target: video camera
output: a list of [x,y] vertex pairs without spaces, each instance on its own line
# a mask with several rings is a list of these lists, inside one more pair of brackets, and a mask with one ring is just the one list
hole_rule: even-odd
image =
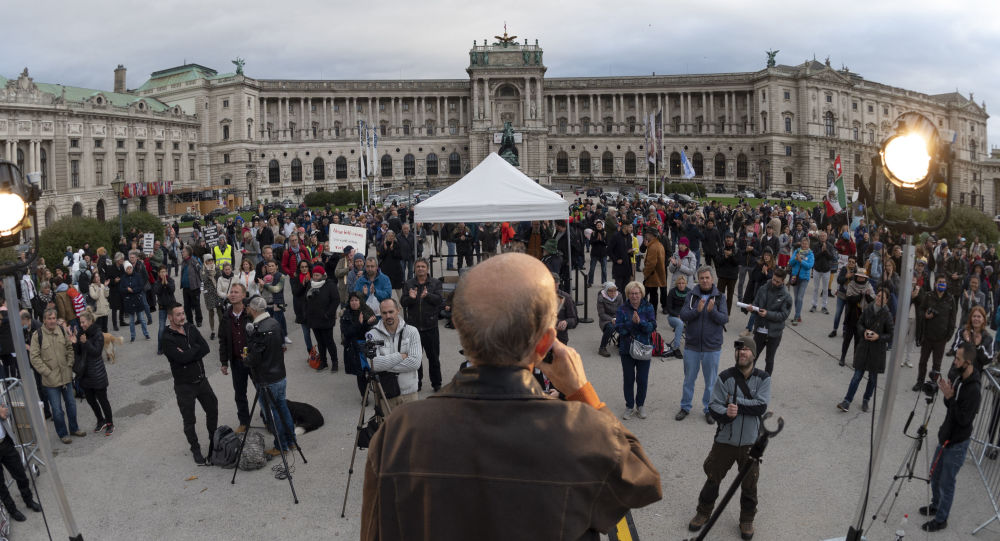
[[371,365],[368,360],[377,356],[377,348],[385,345],[385,340],[376,340],[371,332],[365,334],[365,339],[363,342],[359,340],[359,345],[363,344],[359,355],[360,359],[361,368],[364,373],[367,373],[372,371]]
[[926,381],[922,383],[921,390],[930,400],[934,398],[939,389],[939,380],[941,376],[940,372],[935,370],[931,370]]

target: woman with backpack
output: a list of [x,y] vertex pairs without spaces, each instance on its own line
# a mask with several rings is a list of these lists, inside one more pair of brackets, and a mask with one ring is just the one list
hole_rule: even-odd
[[[109,381],[102,356],[104,344],[103,334],[99,326],[95,325],[96,315],[88,309],[80,315],[80,330],[75,334],[68,335],[76,357],[74,364],[74,373],[96,418],[95,433],[103,432],[106,437],[114,433],[113,415],[107,396]],[[167,272],[164,266],[163,272]]]

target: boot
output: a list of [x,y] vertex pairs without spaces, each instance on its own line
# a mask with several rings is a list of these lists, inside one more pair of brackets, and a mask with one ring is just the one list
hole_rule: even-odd
[[35,512],[41,512],[42,510],[41,504],[33,499],[32,495],[30,494],[26,496],[22,496],[25,506]]
[[610,357],[610,353],[607,351],[606,347],[600,347],[598,352],[600,356],[605,357]]
[[26,517],[16,507],[12,499],[8,502],[4,502],[4,506],[13,521],[22,522],[26,521]]
[[741,539],[748,541],[752,539],[754,535],[754,528],[752,522],[740,522],[739,527],[740,531]]

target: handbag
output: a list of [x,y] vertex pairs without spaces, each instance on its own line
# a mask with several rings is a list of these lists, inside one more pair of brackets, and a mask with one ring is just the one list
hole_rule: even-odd
[[789,285],[793,287],[797,285],[799,281],[799,277],[798,276],[797,271],[791,269],[795,267],[793,265],[791,268],[790,266],[790,272]]
[[629,356],[635,360],[651,360],[653,350],[653,346],[651,345],[644,344],[633,338],[629,348]]

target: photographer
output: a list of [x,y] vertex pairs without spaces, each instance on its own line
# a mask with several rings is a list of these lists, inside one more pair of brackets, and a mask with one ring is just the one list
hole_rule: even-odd
[[251,299],[246,309],[253,321],[253,331],[247,333],[247,356],[244,362],[250,370],[252,379],[256,385],[261,387],[260,403],[262,408],[268,407],[267,393],[273,402],[271,410],[275,434],[274,447],[264,452],[272,457],[280,455],[279,449],[287,451],[296,449],[296,439],[293,422],[285,399],[287,383],[284,359],[283,342],[280,324],[267,313],[267,301],[258,296]]
[[209,441],[213,436],[217,427],[218,415],[218,401],[207,378],[203,360],[210,351],[209,345],[200,334],[195,325],[187,321],[185,310],[176,301],[161,308],[166,311],[169,325],[164,334],[163,341],[164,353],[169,362],[174,382],[174,390],[182,418],[185,435],[189,443],[194,460],[198,464],[205,464],[205,459],[202,454],[196,431],[195,400],[199,402],[205,412]]
[[920,515],[935,517],[921,526],[923,531],[934,532],[946,528],[955,490],[956,477],[964,462],[973,428],[973,423],[979,409],[981,399],[980,372],[975,368],[976,348],[973,343],[964,343],[958,350],[952,367],[947,378],[938,378],[938,385],[948,411],[938,433],[939,444],[935,450],[931,476],[932,499],[929,506],[919,508]]
[[422,352],[419,332],[416,327],[406,324],[399,312],[400,307],[396,300],[389,297],[380,303],[381,319],[370,332],[374,339],[384,341],[377,349],[376,355],[371,361],[373,372],[392,373],[382,378],[382,384],[391,413],[400,404],[417,400],[418,382],[417,372],[422,363]]
[[[628,509],[645,506],[661,499],[660,478],[634,435],[615,418],[588,382],[580,355],[556,340],[557,286],[541,262],[525,254],[508,253],[489,259],[469,270],[454,293],[454,321],[469,364],[440,392],[394,411],[372,440],[366,464],[361,540],[393,541],[404,537],[401,526],[428,539],[522,540],[597,539],[597,532],[608,532]],[[539,366],[556,387],[568,396],[565,401],[547,396],[531,374]],[[552,363],[541,362],[551,348]],[[508,276],[521,276],[522,280],[504,281]],[[496,497],[500,486],[504,497]]]
[[921,345],[917,376],[917,380],[912,390],[916,392],[921,389],[926,374],[928,358],[933,354],[932,370],[939,373],[947,341],[954,335],[957,304],[947,292],[948,286],[948,277],[944,274],[939,274],[935,280],[934,289],[930,291],[924,291],[914,290],[913,296],[918,298],[916,315],[918,322],[918,340]]

